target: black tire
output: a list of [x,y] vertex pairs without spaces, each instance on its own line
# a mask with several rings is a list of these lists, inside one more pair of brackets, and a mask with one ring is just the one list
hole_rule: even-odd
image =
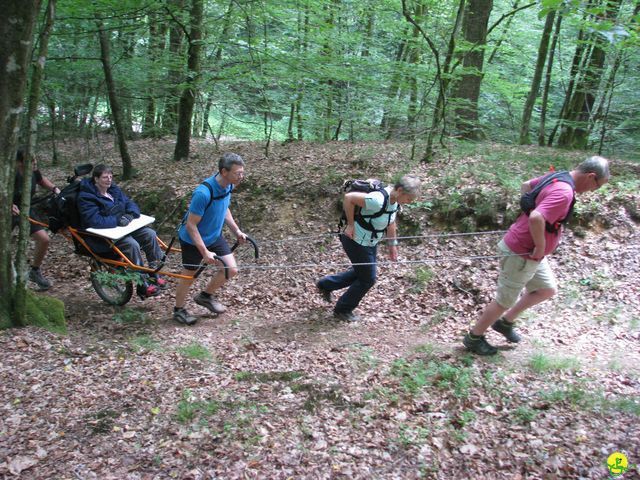
[[112,267],[98,262],[92,258],[91,263],[91,282],[94,289],[100,298],[107,303],[111,305],[122,306],[128,303],[132,297],[133,293],[133,284],[131,280],[126,281],[122,280],[113,280],[108,283],[102,283],[95,273],[102,272],[115,273],[116,270]]

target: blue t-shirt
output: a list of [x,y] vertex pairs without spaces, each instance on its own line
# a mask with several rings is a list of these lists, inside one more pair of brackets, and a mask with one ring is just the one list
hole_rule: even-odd
[[[192,197],[188,212],[202,217],[197,227],[205,246],[213,244],[221,235],[227,210],[229,206],[231,197],[230,193],[221,199],[215,200],[210,203],[211,196],[209,190],[206,186],[201,184],[195,190]],[[219,184],[216,179],[217,174],[205,180],[212,188],[214,197],[222,196],[226,193],[231,191],[232,187],[230,184],[225,190]],[[183,241],[193,245],[195,244],[187,232],[186,223],[179,229],[179,238]]]
[[[375,246],[382,238],[383,234],[379,233],[377,237],[374,237],[371,231],[365,229],[356,221],[354,224],[354,241],[361,245],[369,247]],[[399,207],[397,203],[390,203],[390,200],[386,208],[387,213],[375,218],[370,219],[366,219],[376,229],[382,230],[395,221],[396,213]],[[365,207],[360,210],[363,215],[371,215],[379,212],[382,208],[384,201],[384,195],[380,192],[373,191],[365,196]],[[387,192],[390,193],[391,187],[386,187]]]

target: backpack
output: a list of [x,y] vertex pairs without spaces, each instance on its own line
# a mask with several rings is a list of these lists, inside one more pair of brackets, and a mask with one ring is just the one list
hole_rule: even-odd
[[533,209],[535,209],[537,196],[543,189],[549,185],[560,181],[569,184],[574,192],[574,196],[567,214],[563,219],[553,224],[546,222],[545,228],[548,233],[558,233],[562,225],[566,224],[570,219],[572,215],[575,202],[575,184],[569,172],[565,171],[551,173],[541,179],[535,187],[529,192],[523,194],[520,199],[520,205],[523,212],[528,216]]
[[[375,192],[381,192],[384,198],[381,209],[373,214],[363,215],[361,207],[355,205],[354,220],[364,229],[371,232],[372,238],[377,238],[379,234],[385,233],[393,215],[398,209],[391,211],[387,211],[387,207],[389,203],[389,194],[386,189],[386,185],[381,181],[377,179],[370,179],[364,180],[357,179],[345,181],[341,189],[343,193],[358,192],[368,193]],[[386,214],[388,217],[387,226],[383,229],[378,230],[372,226],[371,220]],[[346,214],[343,209],[338,226],[338,233],[346,226]]]
[[78,165],[74,170],[74,175],[67,178],[68,185],[65,186],[58,195],[53,196],[46,202],[46,211],[48,219],[49,229],[55,234],[60,230],[69,226],[74,227],[79,227],[81,222],[79,211],[77,207],[77,200],[80,190],[81,181],[77,178],[90,172],[94,166],[90,164]]
[[[230,195],[233,189],[233,184],[231,184],[231,188],[222,195],[214,196],[213,187],[206,181],[204,181],[200,184],[206,186],[209,192],[210,198],[204,210],[203,215],[206,210],[211,206],[214,201],[223,199],[229,195]],[[185,225],[188,217],[189,212],[187,206],[187,210],[184,215],[181,223],[178,230]]]

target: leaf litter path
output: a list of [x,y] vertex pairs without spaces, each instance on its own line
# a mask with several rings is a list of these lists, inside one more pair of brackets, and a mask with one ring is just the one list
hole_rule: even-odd
[[[64,265],[50,294],[65,300],[70,334],[63,338],[33,328],[3,332],[0,339],[4,359],[0,371],[0,475],[28,478],[488,478],[603,478],[607,473],[604,461],[615,450],[626,452],[632,464],[639,461],[638,399],[640,372],[637,226],[622,215],[611,211],[613,227],[578,238],[569,234],[552,262],[561,284],[558,298],[533,310],[522,322],[523,342],[513,349],[491,332],[488,337],[503,350],[492,360],[468,356],[460,346],[461,337],[494,292],[497,261],[460,261],[424,266],[381,266],[378,284],[361,305],[362,323],[346,324],[332,321],[330,308],[314,292],[314,279],[327,271],[245,270],[220,295],[230,311],[216,319],[195,305],[191,306],[201,319],[194,328],[178,326],[171,319],[173,289],[145,303],[135,298],[125,310],[103,305],[89,286],[86,263],[72,254],[62,238],[54,237],[48,265]],[[444,239],[402,248],[405,260],[428,256],[491,254],[498,237],[468,239]],[[336,240],[314,245],[290,245],[263,250],[266,263],[345,262]],[[260,239],[299,233],[293,228],[269,229],[268,223],[260,223],[251,232]],[[303,233],[323,231],[324,223],[311,221]]]

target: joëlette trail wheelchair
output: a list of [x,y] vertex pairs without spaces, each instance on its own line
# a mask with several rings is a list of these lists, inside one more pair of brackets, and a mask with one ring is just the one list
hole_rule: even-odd
[[[80,218],[76,203],[76,198],[79,191],[80,177],[89,174],[94,166],[90,164],[82,164],[74,167],[74,175],[67,178],[68,185],[57,195],[51,194],[33,201],[32,204],[44,203],[47,214],[48,224],[29,217],[30,222],[45,227],[54,233],[59,233],[66,237],[74,246],[75,253],[88,258],[90,265],[90,278],[92,286],[100,298],[108,304],[122,306],[129,302],[134,292],[134,285],[140,278],[140,274],[152,274],[181,279],[195,279],[208,267],[203,261],[193,275],[185,275],[164,269],[170,253],[181,253],[180,248],[174,247],[175,235],[168,244],[157,237],[163,255],[159,265],[155,268],[136,265],[116,246],[117,235],[106,236],[97,229],[87,230],[80,228]],[[110,251],[97,253],[88,244],[85,239],[89,236],[99,237],[110,246]],[[139,222],[139,226],[133,224],[128,234],[153,222],[154,218],[145,216],[146,222]],[[252,245],[255,260],[259,259],[259,247],[254,239],[247,236],[248,243]],[[227,268],[222,259],[217,259],[228,276]],[[232,252],[240,245],[237,241],[231,248]]]

